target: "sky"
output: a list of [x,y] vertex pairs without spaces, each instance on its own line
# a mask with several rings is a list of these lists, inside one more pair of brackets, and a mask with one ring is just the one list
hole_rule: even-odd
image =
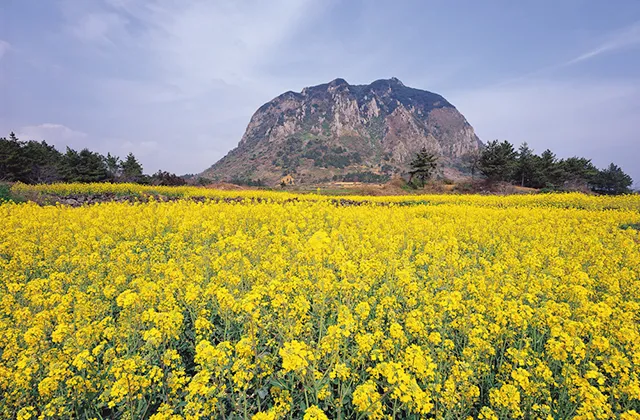
[[463,113],[483,141],[508,140],[516,145],[527,142],[537,153],[549,148],[560,157],[585,156],[602,168],[614,161],[640,185],[640,0],[558,0],[516,1],[508,0],[394,1],[360,0],[0,0],[0,137],[14,131],[22,140],[45,140],[64,151],[67,146],[123,156],[133,151],[149,174],[161,169],[181,174],[202,172],[236,146],[257,107],[286,91],[324,83],[339,77],[353,84],[367,84],[377,79],[398,77],[405,85],[441,94]]

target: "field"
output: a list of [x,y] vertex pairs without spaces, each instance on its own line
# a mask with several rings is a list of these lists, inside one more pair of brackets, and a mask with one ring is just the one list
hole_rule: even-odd
[[62,185],[31,187],[19,184],[11,188],[16,195],[57,197],[88,194],[136,197],[134,202],[109,202],[79,206],[0,203],[0,418],[154,419],[241,418],[267,419],[386,418],[498,419],[519,418],[640,419],[640,196],[600,197],[582,195],[333,197],[261,191],[220,191],[197,188],[142,187],[131,185]]

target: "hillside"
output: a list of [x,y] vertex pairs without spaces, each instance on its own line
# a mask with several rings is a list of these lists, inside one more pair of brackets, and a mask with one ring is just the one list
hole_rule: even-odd
[[394,174],[403,174],[408,168],[408,164],[420,148],[425,146],[440,157],[441,174],[452,177],[460,174],[460,158],[466,153],[477,150],[482,144],[465,118],[452,104],[438,94],[408,87],[395,78],[379,80],[367,85],[351,85],[341,78],[329,83],[303,89],[300,93],[288,91],[260,107],[251,118],[245,133],[236,148],[204,172],[202,176],[221,181],[240,181],[260,180],[267,184],[278,183],[284,176],[296,183],[308,183],[336,180],[384,181]]

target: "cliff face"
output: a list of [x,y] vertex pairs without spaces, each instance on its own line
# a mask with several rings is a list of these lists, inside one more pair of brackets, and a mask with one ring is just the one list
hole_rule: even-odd
[[440,95],[404,86],[399,80],[394,78],[387,80],[379,80],[367,85],[349,85],[344,79],[337,79],[329,83],[303,89],[300,93],[286,92],[259,108],[253,116],[237,148],[204,172],[202,176],[218,180],[260,180],[268,184],[277,183],[284,175],[291,175],[296,183],[310,183],[331,180],[383,180],[394,174],[405,172],[417,151],[424,147],[438,155],[442,174],[455,177],[461,155],[478,150],[481,144],[473,129],[460,112]]

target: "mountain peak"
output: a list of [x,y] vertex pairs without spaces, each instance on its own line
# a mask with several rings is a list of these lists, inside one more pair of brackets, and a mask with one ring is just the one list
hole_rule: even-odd
[[330,86],[349,85],[347,81],[341,78],[337,78],[335,79],[329,83]]
[[340,77],[328,83],[304,88],[301,93],[287,92],[260,107],[253,116],[237,148],[204,172],[203,176],[217,180],[260,180],[269,184],[277,183],[282,176],[290,175],[299,183],[314,183],[323,181],[352,179],[354,175],[370,180],[381,181],[395,174],[405,173],[414,154],[424,146],[440,155],[440,164],[447,176],[454,177],[461,155],[478,149],[481,143],[464,117],[444,98],[438,94],[405,86],[398,78],[374,80],[370,85],[351,85]]

